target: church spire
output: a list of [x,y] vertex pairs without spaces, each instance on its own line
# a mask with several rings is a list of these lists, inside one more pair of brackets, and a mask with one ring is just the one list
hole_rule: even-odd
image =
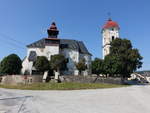
[[51,26],[50,27],[47,31],[48,35],[48,38],[57,38],[58,33],[59,35],[59,29],[58,31],[55,23],[56,22],[52,22]]

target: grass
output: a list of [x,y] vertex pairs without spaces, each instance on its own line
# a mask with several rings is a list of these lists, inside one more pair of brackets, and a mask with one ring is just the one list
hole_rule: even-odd
[[110,88],[125,87],[129,85],[122,85],[110,84],[106,84],[90,83],[35,83],[33,84],[28,84],[24,85],[26,84],[10,85],[0,85],[0,88],[16,89],[29,90],[73,90],[88,89],[97,89],[106,88]]

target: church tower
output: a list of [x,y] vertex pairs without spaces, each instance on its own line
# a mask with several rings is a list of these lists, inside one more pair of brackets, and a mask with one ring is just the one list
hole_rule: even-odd
[[110,53],[110,42],[117,38],[119,38],[119,29],[120,29],[118,24],[110,19],[108,19],[108,20],[104,26],[103,25],[102,32],[102,38],[103,42],[102,40],[103,44],[103,47],[102,45],[103,51],[103,59],[106,58],[104,57]]
[[52,23],[49,29],[48,30],[47,28],[48,38],[57,38],[57,37],[59,33],[59,31],[57,29],[55,22],[52,22]]

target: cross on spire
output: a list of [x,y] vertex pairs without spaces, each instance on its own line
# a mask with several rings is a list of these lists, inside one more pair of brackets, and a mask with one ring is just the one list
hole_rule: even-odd
[[109,12],[107,13],[108,17],[108,20],[111,21],[111,12]]

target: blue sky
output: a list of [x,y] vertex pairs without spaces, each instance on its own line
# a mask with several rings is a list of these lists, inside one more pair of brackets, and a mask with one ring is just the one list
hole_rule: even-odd
[[12,53],[16,53],[23,59],[26,55],[26,49],[25,45],[29,44],[35,41],[47,36],[46,30],[50,25],[52,21],[55,21],[60,32],[59,38],[63,38],[79,40],[83,41],[89,50],[93,54],[93,58],[96,57],[102,58],[102,42],[101,29],[104,23],[107,21],[108,17],[107,13],[111,11],[111,19],[119,23],[120,29],[120,34],[121,38],[126,38],[131,40],[134,48],[138,48],[142,56],[144,57],[143,62],[144,62],[142,70],[146,70],[150,69],[150,55],[149,51],[150,39],[150,33],[149,29],[150,23],[150,0],[0,0],[0,59]]

